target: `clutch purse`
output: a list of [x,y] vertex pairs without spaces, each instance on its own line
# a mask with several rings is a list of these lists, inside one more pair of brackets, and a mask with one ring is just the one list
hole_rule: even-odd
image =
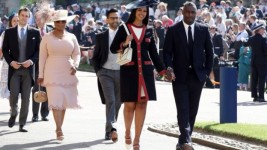
[[118,54],[116,63],[120,65],[123,65],[127,63],[131,62],[132,56],[132,49],[130,46],[124,50],[123,54],[119,53],[118,52],[117,56]]
[[43,91],[41,91],[41,88],[39,84],[39,90],[34,93],[34,101],[38,103],[46,102],[48,100],[47,95],[47,93]]
[[[124,48],[123,54],[119,53],[117,54],[117,58],[116,63],[120,65],[123,65],[127,63],[131,62],[132,58],[132,54],[133,50],[131,47],[131,42],[130,42],[128,47],[125,49]],[[128,36],[129,34],[130,36],[130,34],[124,22],[123,25]]]

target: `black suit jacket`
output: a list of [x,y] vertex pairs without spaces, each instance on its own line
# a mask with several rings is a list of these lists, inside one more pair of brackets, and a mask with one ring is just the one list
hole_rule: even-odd
[[[165,37],[165,41],[163,51],[165,65],[173,68],[176,76],[175,82],[185,83],[188,71],[189,63],[189,53],[188,48],[187,39],[184,26],[182,21],[167,29],[168,30]],[[213,47],[209,31],[208,32],[208,27],[202,24],[196,22],[194,29],[194,38],[193,55],[193,68],[195,71],[199,80],[204,81],[211,71],[213,64]]]
[[[10,89],[9,84],[10,80],[12,76],[15,71],[16,70],[12,67],[10,65],[12,61],[18,61],[19,55],[18,32],[18,28],[16,25],[16,27],[8,29],[5,31],[5,35],[2,48],[3,50],[3,54],[5,59],[9,65],[8,76],[8,86]],[[26,60],[30,59],[34,64],[37,62],[39,55],[39,54],[40,34],[38,30],[32,27],[28,26],[27,31],[27,35],[26,54]],[[30,66],[29,69],[32,79],[32,85],[34,84],[33,75],[33,66]]]
[[251,64],[256,65],[267,65],[267,49],[266,38],[264,38],[259,34],[258,33],[254,35],[255,36],[250,37],[248,41],[244,43],[244,46],[250,46],[252,50]]
[[[109,49],[109,30],[107,30],[103,32],[96,35],[96,43],[94,52],[92,60],[93,60],[93,65],[96,73],[100,70],[107,60],[108,59]],[[101,84],[100,83],[98,79],[98,87],[101,100],[102,104],[105,104],[105,100]]]
[[214,52],[218,57],[223,56],[223,39],[221,34],[217,33],[216,32],[212,38],[212,40],[214,48]]

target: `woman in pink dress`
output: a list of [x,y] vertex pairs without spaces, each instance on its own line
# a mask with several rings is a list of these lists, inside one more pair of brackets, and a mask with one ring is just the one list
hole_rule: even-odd
[[53,111],[53,114],[56,125],[56,135],[58,140],[63,140],[64,136],[62,130],[62,126],[64,119],[66,109],[69,108],[75,109],[80,107],[77,100],[78,94],[77,86],[78,82],[78,78],[75,74],[80,60],[80,52],[78,43],[75,35],[70,33],[65,30],[66,23],[75,17],[73,16],[67,16],[67,10],[57,10],[54,14],[52,20],[54,23],[54,30],[43,37],[40,45],[39,68],[39,74],[38,83],[46,87],[47,91],[48,99],[48,105],[49,109]]

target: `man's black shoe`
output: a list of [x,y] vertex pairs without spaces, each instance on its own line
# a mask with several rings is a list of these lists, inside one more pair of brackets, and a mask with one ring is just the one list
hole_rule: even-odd
[[111,140],[110,133],[111,132],[106,132],[105,135],[105,140]]
[[38,120],[38,116],[36,115],[35,114],[32,118],[32,122],[37,122]]
[[42,121],[49,121],[46,117],[42,117]]
[[267,102],[265,99],[258,99],[258,102]]
[[258,98],[254,98],[253,101],[254,102],[258,102],[260,100]]
[[8,122],[8,126],[11,128],[15,125],[16,115],[15,116],[11,116]]
[[29,132],[25,129],[23,129],[23,125],[20,125],[19,130],[19,132]]

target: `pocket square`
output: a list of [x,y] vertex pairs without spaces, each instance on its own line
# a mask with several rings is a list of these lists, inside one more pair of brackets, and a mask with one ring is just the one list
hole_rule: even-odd
[[145,38],[145,42],[150,43],[151,41],[151,39],[149,38]]
[[34,40],[35,38],[36,37],[31,38]]

